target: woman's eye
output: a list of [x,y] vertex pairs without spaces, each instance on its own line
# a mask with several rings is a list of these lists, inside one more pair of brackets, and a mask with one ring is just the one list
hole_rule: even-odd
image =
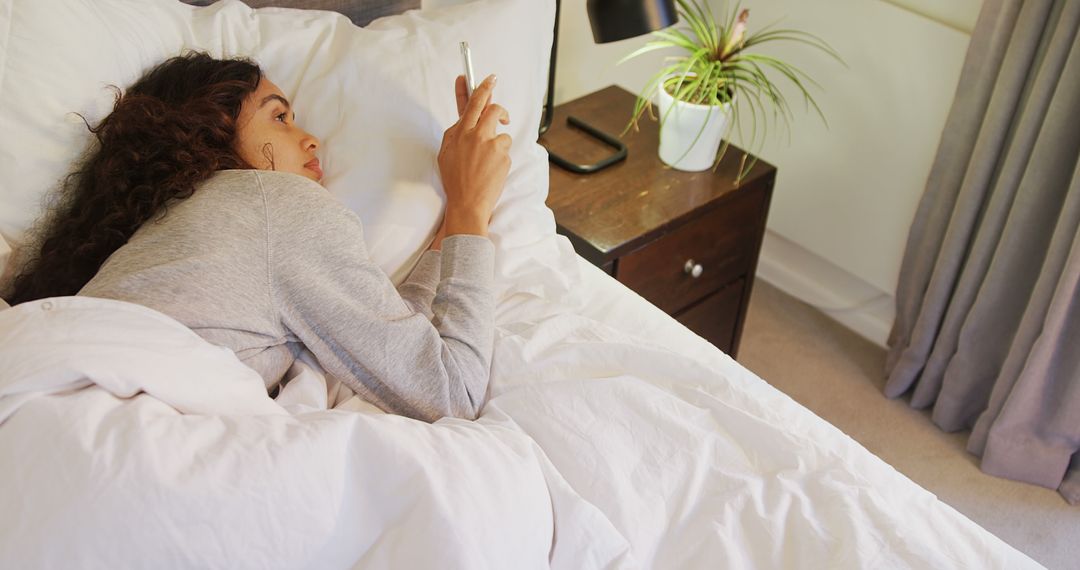
[[281,121],[282,123],[286,122],[287,114],[287,112],[283,112],[275,116],[275,120]]

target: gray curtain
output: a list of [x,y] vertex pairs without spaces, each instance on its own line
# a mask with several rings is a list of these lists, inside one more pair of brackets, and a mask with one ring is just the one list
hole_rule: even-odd
[[981,470],[990,474],[1058,489],[1071,504],[1080,502],[1080,159],[1080,0],[986,0],[972,36],[953,105],[908,239],[897,290],[897,315],[889,341],[887,397],[910,393],[912,407],[933,407],[932,420],[945,431],[972,429],[968,450],[982,457]]

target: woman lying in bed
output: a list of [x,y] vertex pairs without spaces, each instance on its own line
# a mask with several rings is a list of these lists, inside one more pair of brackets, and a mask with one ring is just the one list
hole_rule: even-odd
[[490,101],[495,82],[490,76],[468,98],[462,76],[456,84],[459,121],[445,132],[437,161],[447,197],[443,226],[406,281],[397,289],[367,254],[359,218],[320,186],[319,140],[298,126],[288,100],[254,63],[242,60],[216,60],[202,53],[170,59],[146,74],[117,100],[114,110],[93,131],[99,142],[79,171],[67,179],[61,204],[43,225],[40,246],[15,279],[9,299],[12,304],[46,297],[77,294],[139,303],[173,317],[210,342],[228,348],[262,376],[269,390],[276,386],[305,345],[325,368],[363,397],[388,411],[430,421],[449,415],[474,419],[485,400],[493,341],[493,245],[487,237],[487,225],[508,173],[510,137],[496,132],[496,124],[509,122],[506,110]]

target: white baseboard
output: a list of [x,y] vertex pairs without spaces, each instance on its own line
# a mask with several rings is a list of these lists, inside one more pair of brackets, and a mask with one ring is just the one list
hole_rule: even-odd
[[777,234],[766,231],[757,269],[757,276],[790,295],[817,308],[830,317],[861,336],[885,348],[895,313],[894,297],[889,293],[882,291],[820,256]]

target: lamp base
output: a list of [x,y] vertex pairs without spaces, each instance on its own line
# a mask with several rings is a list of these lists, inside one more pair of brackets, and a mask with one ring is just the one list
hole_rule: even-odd
[[567,121],[568,125],[579,129],[615,150],[612,154],[593,164],[581,164],[572,162],[549,149],[549,161],[566,170],[579,174],[588,174],[596,172],[626,159],[627,155],[627,147],[615,137],[593,126],[574,116],[568,116]]

